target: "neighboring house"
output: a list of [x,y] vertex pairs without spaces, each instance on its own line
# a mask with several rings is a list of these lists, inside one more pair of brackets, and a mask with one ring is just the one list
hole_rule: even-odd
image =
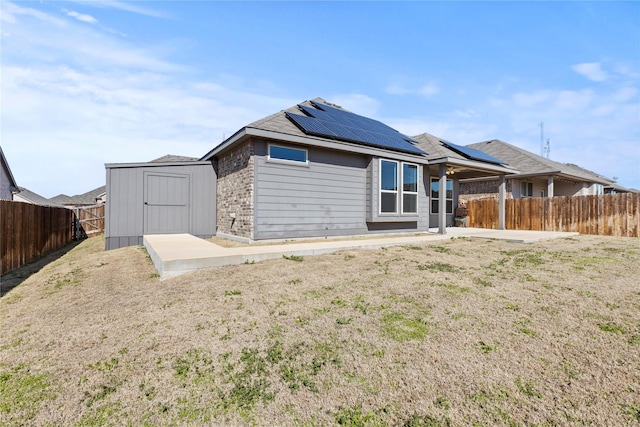
[[0,146],[0,200],[13,200],[13,195],[19,191],[18,186],[14,178],[6,158]]
[[52,202],[46,198],[23,187],[19,187],[19,192],[14,195],[14,201],[18,201],[37,205],[48,206],[57,206]]
[[[516,174],[507,175],[507,198],[593,195],[604,193],[604,186],[613,185],[613,181],[574,165],[560,163],[535,154],[500,140],[492,140],[468,145],[468,147],[480,150],[505,161],[512,167],[520,171]],[[491,179],[481,178],[469,178],[460,181],[460,200],[470,200],[491,197],[495,197],[498,192],[498,176]]]
[[63,193],[48,200],[53,204],[59,206],[70,208],[76,208],[90,206],[94,206],[102,203],[106,193],[106,185],[105,185],[85,193],[72,196],[68,196]]
[[636,190],[630,189],[616,183],[616,181],[603,176],[574,164],[567,163],[566,165],[572,168],[577,169],[581,171],[585,174],[590,175],[595,179],[607,181],[609,183],[603,185],[604,194],[627,193],[633,192],[637,192]]
[[245,241],[310,237],[344,236],[399,232],[425,232],[436,226],[442,234],[451,223],[457,200],[453,196],[457,177],[474,177],[503,176],[517,172],[499,160],[478,151],[448,143],[426,134],[412,139],[375,120],[354,114],[317,97],[259,120],[244,127],[197,161],[168,163],[107,164],[107,202],[106,249],[141,244],[143,234],[166,233],[189,233],[204,237],[214,235]]

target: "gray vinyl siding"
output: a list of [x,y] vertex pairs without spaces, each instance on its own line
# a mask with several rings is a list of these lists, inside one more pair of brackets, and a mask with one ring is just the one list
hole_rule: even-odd
[[149,163],[132,165],[124,164],[111,164],[106,167],[107,198],[105,213],[105,246],[107,250],[128,246],[142,244],[142,238],[145,228],[145,187],[145,174],[189,175],[190,188],[188,198],[189,208],[188,233],[202,237],[210,237],[215,234],[216,217],[215,213],[216,191],[216,176],[213,168],[210,163],[180,164],[166,165]]
[[[417,231],[419,222],[409,222],[394,224],[378,223],[370,225],[367,221],[367,213],[371,206],[371,185],[377,185],[376,180],[371,184],[371,172],[368,167],[373,158],[368,156],[313,147],[306,147],[308,151],[308,165],[297,165],[268,160],[267,155],[268,145],[267,141],[257,141],[255,148],[254,204],[255,208],[254,240],[351,235],[359,235],[373,232],[378,233],[388,231]],[[419,197],[420,201],[424,203],[424,187]]]

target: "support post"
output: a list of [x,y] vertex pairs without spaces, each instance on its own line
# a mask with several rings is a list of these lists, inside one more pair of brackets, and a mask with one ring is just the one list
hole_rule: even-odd
[[447,178],[446,171],[447,169],[446,164],[439,164],[439,192],[438,215],[438,234],[446,234],[446,186]]
[[500,175],[499,186],[499,207],[498,230],[506,230],[505,223],[506,198],[506,179],[505,175]]
[[553,176],[549,176],[548,179],[548,183],[547,196],[550,198],[554,197],[554,178]]

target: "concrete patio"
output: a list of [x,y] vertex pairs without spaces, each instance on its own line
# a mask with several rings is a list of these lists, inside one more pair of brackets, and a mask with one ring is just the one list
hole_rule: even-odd
[[382,236],[356,236],[348,238],[325,240],[319,239],[302,243],[286,242],[279,244],[265,244],[259,243],[242,247],[226,248],[188,234],[144,235],[143,242],[162,280],[201,270],[230,265],[256,262],[288,256],[313,256],[345,250],[379,249],[385,247],[417,244],[460,237],[503,240],[520,243],[527,243],[573,236],[580,234],[575,232],[560,232],[495,230],[472,228],[447,228],[447,234],[438,234],[435,229],[421,234]]

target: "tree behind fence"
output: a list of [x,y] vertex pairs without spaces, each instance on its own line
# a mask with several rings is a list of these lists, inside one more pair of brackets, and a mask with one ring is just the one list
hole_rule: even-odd
[[[640,193],[620,193],[615,194],[584,196],[564,196],[549,198],[533,198],[507,199],[505,209],[505,229],[516,230],[569,231],[585,234],[630,237],[639,237],[640,225]],[[467,220],[467,226],[494,229],[498,229],[498,201],[494,199],[468,201],[469,216]]]
[[0,250],[1,258],[0,273],[3,274],[35,260],[71,242],[73,238],[73,225],[75,217],[73,211],[65,208],[41,206],[25,203],[0,200]]

